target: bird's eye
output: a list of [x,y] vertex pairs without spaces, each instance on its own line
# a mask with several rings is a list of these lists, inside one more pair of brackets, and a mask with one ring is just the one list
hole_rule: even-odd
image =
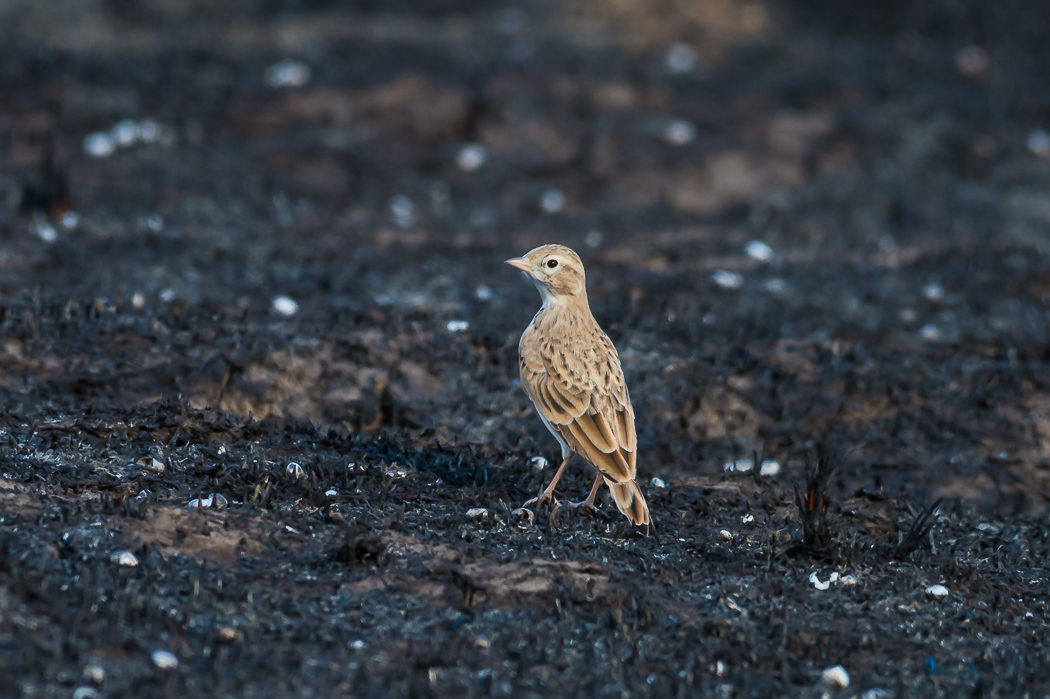
[[547,261],[546,265],[547,267],[552,269],[557,267],[559,262],[555,259],[551,259]]

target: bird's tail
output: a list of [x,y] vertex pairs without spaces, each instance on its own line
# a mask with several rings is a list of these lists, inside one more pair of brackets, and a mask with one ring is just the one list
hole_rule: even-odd
[[636,482],[632,480],[621,483],[617,483],[605,477],[606,482],[610,489],[617,508],[636,526],[645,525],[647,528],[650,524],[650,515],[645,499]]

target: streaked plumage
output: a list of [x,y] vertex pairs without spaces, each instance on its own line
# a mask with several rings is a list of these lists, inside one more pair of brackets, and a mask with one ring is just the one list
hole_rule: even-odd
[[601,480],[608,485],[618,508],[635,525],[649,525],[650,519],[646,502],[636,482],[637,441],[633,410],[615,347],[593,317],[587,300],[584,268],[577,254],[564,245],[546,245],[506,262],[525,272],[537,286],[543,299],[543,305],[521,337],[519,345],[519,362],[521,383],[545,424],[562,446],[562,463],[550,484],[537,499],[551,499],[556,485],[574,451],[599,471],[590,496],[578,506],[592,506]]

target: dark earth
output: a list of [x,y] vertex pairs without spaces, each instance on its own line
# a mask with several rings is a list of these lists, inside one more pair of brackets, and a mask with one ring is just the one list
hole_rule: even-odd
[[[1050,4],[1036,0],[783,0],[578,0],[476,3],[465,0],[0,0],[0,697],[552,697],[1050,697],[1047,555],[1050,541]],[[501,261],[549,241],[571,245],[585,259],[593,312],[618,346],[639,419],[639,478],[655,518],[651,535],[630,527],[603,493],[598,514],[541,507],[533,522],[511,514],[551,477],[532,460],[558,451],[517,382],[516,341],[540,304],[535,289]],[[562,500],[583,498],[592,476],[577,458],[558,492]],[[850,675],[848,688],[821,678],[838,664]]]

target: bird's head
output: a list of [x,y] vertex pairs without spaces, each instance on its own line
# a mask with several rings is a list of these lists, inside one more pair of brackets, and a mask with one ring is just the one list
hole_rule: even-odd
[[557,301],[586,297],[585,274],[582,262],[574,251],[563,245],[551,244],[535,248],[524,256],[507,260],[506,263],[524,272],[536,285],[540,292],[545,304]]

